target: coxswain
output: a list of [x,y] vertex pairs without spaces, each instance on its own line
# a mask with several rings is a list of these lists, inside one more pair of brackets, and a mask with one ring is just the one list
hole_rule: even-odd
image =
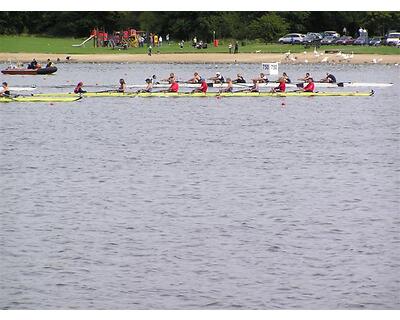
[[0,92],[0,96],[3,97],[9,97],[10,95],[10,90],[9,90],[7,82],[3,82],[2,85]]
[[329,73],[327,73],[325,78],[321,79],[321,82],[328,83],[336,83],[336,80],[335,76]]
[[306,73],[305,76],[305,77],[297,79],[302,81],[304,82],[307,82],[310,77],[311,79],[310,73]]
[[222,76],[220,72],[216,72],[216,75],[214,77],[210,77],[209,80],[211,80],[215,83],[224,83],[225,81],[224,77]]
[[235,83],[246,83],[246,82],[242,75],[241,74],[237,74],[237,78],[231,82]]
[[313,78],[309,77],[307,80],[307,84],[303,89],[304,92],[314,92],[315,84],[314,86]]
[[250,92],[257,92],[261,91],[259,89],[258,81],[255,79],[253,79],[253,84],[249,89]]
[[174,78],[171,83],[171,85],[167,91],[165,92],[168,92],[177,93],[179,89],[179,85]]
[[279,85],[278,86],[271,89],[271,92],[285,92],[286,88],[286,80],[283,76],[281,77],[280,77],[278,81],[279,83]]
[[232,93],[233,91],[233,84],[231,79],[229,78],[226,79],[227,85],[228,86],[224,89],[222,89],[220,90],[221,94],[223,92],[227,92]]
[[268,83],[269,81],[267,77],[264,73],[260,73],[259,77],[252,80],[257,80],[259,84],[260,83]]
[[284,77],[286,83],[291,83],[291,81],[286,72],[285,73],[284,71],[282,76]]
[[193,78],[189,79],[188,82],[189,83],[201,83],[201,81],[202,77],[200,76],[198,72],[195,72]]
[[153,84],[152,79],[147,78],[145,81],[146,83],[146,87],[144,89],[136,91],[139,93],[148,93],[152,92],[153,86]]
[[83,82],[79,82],[75,88],[74,91],[75,94],[84,93],[88,92],[82,89],[83,85]]
[[53,67],[54,64],[53,63],[50,59],[47,59],[46,69],[47,68]]
[[207,93],[208,87],[208,86],[205,79],[203,78],[201,78],[200,82],[201,84],[199,88],[193,90],[192,93],[205,93],[203,94]]
[[124,79],[120,79],[119,82],[120,85],[118,89],[118,92],[120,92],[124,93],[126,90],[126,84]]

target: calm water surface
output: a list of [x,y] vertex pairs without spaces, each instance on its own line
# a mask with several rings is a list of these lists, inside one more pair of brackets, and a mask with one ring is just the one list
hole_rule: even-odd
[[[331,70],[339,80],[394,82],[395,87],[378,90],[374,97],[191,99],[153,99],[131,98],[86,99],[71,104],[0,104],[0,272],[0,308],[5,309],[367,309],[396,309],[400,308],[399,127],[399,66],[331,66],[328,70],[320,66],[284,66],[280,69],[296,79],[309,70],[318,79]],[[247,79],[260,72],[260,65],[227,65],[61,64],[55,76],[21,77],[2,76],[12,85],[41,85],[44,91],[62,91],[44,86],[79,82],[114,84],[123,76],[130,83],[137,83],[155,72],[162,77],[173,71],[184,80],[196,70],[209,77],[217,70],[232,76],[242,71]]]

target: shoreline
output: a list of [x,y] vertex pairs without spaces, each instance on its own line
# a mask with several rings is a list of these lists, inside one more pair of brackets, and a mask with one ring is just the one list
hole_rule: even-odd
[[[11,63],[21,62],[25,63],[29,62],[34,58],[39,61],[44,62],[49,58],[56,63],[146,63],[152,64],[157,63],[170,63],[187,64],[196,63],[200,64],[207,63],[250,63],[277,62],[287,64],[302,64],[306,63],[313,64],[323,63],[340,64],[400,64],[400,55],[365,54],[343,55],[337,53],[314,55],[311,51],[306,54],[302,53],[296,53],[288,55],[279,53],[240,53],[236,54],[222,53],[188,53],[182,54],[178,53],[170,54],[153,54],[151,57],[146,54],[127,54],[123,53],[113,54],[56,54],[34,53],[0,53],[0,62],[6,63],[13,62]],[[70,59],[66,60],[67,55]]]

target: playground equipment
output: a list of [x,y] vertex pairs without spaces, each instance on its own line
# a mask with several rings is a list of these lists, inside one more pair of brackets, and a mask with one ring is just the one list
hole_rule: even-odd
[[86,39],[81,43],[72,45],[74,47],[82,47],[93,38],[93,47],[108,47],[122,49],[126,49],[130,47],[138,47],[143,45],[144,41],[144,37],[146,33],[143,31],[139,31],[135,29],[131,28],[126,30],[119,31],[115,31],[109,35],[106,31],[93,28],[91,32],[90,37]]
[[94,38],[94,35],[91,35],[90,37],[85,40],[80,44],[74,44],[71,46],[76,47],[80,47],[85,45],[85,43],[86,43],[93,38]]

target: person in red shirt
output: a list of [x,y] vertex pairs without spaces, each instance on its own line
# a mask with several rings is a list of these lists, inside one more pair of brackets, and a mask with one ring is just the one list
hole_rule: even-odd
[[74,91],[75,94],[84,93],[88,92],[84,90],[83,89],[83,82],[79,82],[75,88]]
[[202,77],[200,81],[201,83],[201,84],[199,88],[193,90],[192,93],[206,93],[208,89],[208,86],[205,79],[203,78]]
[[273,88],[272,88],[271,92],[285,92],[286,88],[286,79],[284,77],[280,77],[282,78],[279,78],[279,85],[277,87]]
[[314,92],[315,84],[314,86],[313,79],[311,77],[307,79],[307,84],[303,89],[304,92]]
[[171,85],[167,91],[165,92],[172,92],[177,93],[179,89],[179,85],[175,80],[174,78],[171,83]]

